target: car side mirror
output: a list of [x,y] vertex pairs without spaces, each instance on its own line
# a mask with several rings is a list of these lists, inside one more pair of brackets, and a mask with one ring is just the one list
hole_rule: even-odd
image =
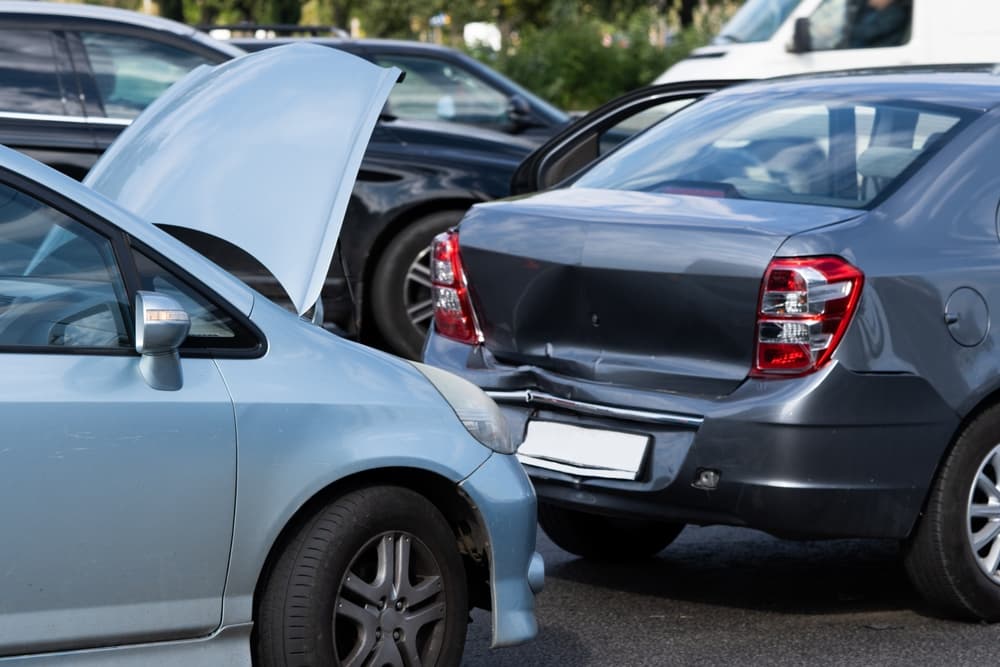
[[534,124],[533,119],[532,110],[527,100],[522,95],[513,95],[508,99],[507,114],[508,121],[516,128],[520,129]]
[[787,49],[793,53],[806,53],[812,51],[811,25],[809,17],[800,17],[795,22],[792,42]]
[[168,295],[147,291],[137,291],[136,296],[135,311],[136,315],[135,330],[136,350],[141,356],[139,367],[142,377],[154,390],[178,391],[183,385],[179,348],[188,335],[190,328],[190,317],[179,303]]

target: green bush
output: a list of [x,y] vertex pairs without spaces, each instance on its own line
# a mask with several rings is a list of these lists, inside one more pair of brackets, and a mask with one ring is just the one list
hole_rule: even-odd
[[707,42],[711,34],[703,23],[682,31],[675,32],[668,45],[653,44],[651,29],[662,23],[651,11],[642,11],[612,24],[591,16],[572,14],[543,28],[527,27],[509,41],[510,46],[499,54],[477,49],[473,54],[540,96],[567,110],[584,110],[591,109],[619,95],[649,83],[676,61],[685,57],[690,50]]

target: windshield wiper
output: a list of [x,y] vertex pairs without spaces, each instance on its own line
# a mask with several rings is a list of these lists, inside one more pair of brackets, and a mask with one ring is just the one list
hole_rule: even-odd
[[730,34],[722,33],[716,36],[715,41],[724,41],[728,43],[741,43],[744,41],[738,37],[732,35]]

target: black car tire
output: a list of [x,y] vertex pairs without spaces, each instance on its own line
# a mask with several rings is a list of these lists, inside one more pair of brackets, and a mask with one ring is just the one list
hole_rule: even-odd
[[604,561],[619,561],[644,558],[655,555],[674,541],[684,528],[684,524],[608,516],[569,509],[540,501],[538,508],[538,521],[546,535],[558,546],[568,552],[588,559]]
[[991,580],[978,565],[968,535],[969,526],[968,511],[971,487],[987,457],[1000,443],[1000,405],[986,411],[967,426],[958,439],[940,469],[929,496],[925,510],[905,547],[905,566],[913,585],[938,611],[950,616],[973,620],[1000,621],[1000,585]]
[[[420,359],[430,319],[415,325],[408,313],[408,298],[412,304],[423,300],[413,298],[414,289],[423,296],[420,286],[412,283],[408,278],[411,267],[429,247],[435,236],[458,224],[465,212],[461,211],[450,210],[432,213],[409,224],[390,241],[379,259],[374,272],[371,291],[369,297],[375,324],[383,340],[394,353],[412,359]],[[430,288],[426,287],[426,298],[428,303],[432,297]]]
[[[369,658],[376,664],[390,664],[394,645],[401,651],[414,646],[423,664],[451,667],[459,664],[464,648],[469,609],[466,575],[453,532],[439,510],[423,496],[403,487],[380,486],[354,491],[330,503],[303,524],[277,558],[258,597],[253,645],[255,665],[270,667],[365,664]],[[387,558],[407,552],[405,572],[411,587],[403,589],[401,597],[383,595],[402,584],[392,575],[380,586],[378,567],[396,573],[396,561]],[[417,615],[433,608],[435,620],[424,625]],[[412,623],[398,620],[412,613]],[[439,572],[436,581],[426,573]],[[361,615],[363,622],[350,620]]]

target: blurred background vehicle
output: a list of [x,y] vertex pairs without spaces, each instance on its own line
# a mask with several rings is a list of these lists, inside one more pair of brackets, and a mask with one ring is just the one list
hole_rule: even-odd
[[132,12],[86,5],[16,1],[0,3],[0,143],[25,153],[77,179],[82,179],[101,153],[139,112],[170,86],[200,64],[214,65],[243,54],[240,49],[217,41],[185,25]]
[[[231,44],[249,52],[308,39],[312,42],[346,51],[382,66],[395,66],[404,71],[407,77],[392,91],[385,111],[387,115],[403,120],[440,121],[460,123],[521,136],[547,137],[569,120],[567,114],[480,62],[454,49],[430,43],[405,40],[279,37],[262,39],[244,38],[228,39]],[[240,25],[228,27],[228,31],[253,31],[252,27]]]
[[725,77],[742,78],[760,78],[808,72],[904,65],[959,64],[982,64],[1000,61],[1000,49],[995,38],[1000,21],[1000,3],[991,0],[761,0],[747,0],[709,45],[696,49],[656,79],[657,83]]
[[[341,242],[322,297],[327,323],[345,334],[412,358],[418,357],[432,312],[427,248],[434,235],[456,223],[472,204],[507,195],[513,170],[545,136],[537,133],[526,138],[452,122],[399,120],[384,114],[371,139],[350,203]],[[245,52],[178,23],[123,10],[85,5],[36,2],[4,2],[0,4],[0,141],[80,180],[99,156],[142,109],[173,83],[199,64],[218,64]],[[279,286],[261,265],[237,249],[190,232],[172,231],[273,299],[285,300]],[[280,239],[280,220],[275,220],[276,238]]]

